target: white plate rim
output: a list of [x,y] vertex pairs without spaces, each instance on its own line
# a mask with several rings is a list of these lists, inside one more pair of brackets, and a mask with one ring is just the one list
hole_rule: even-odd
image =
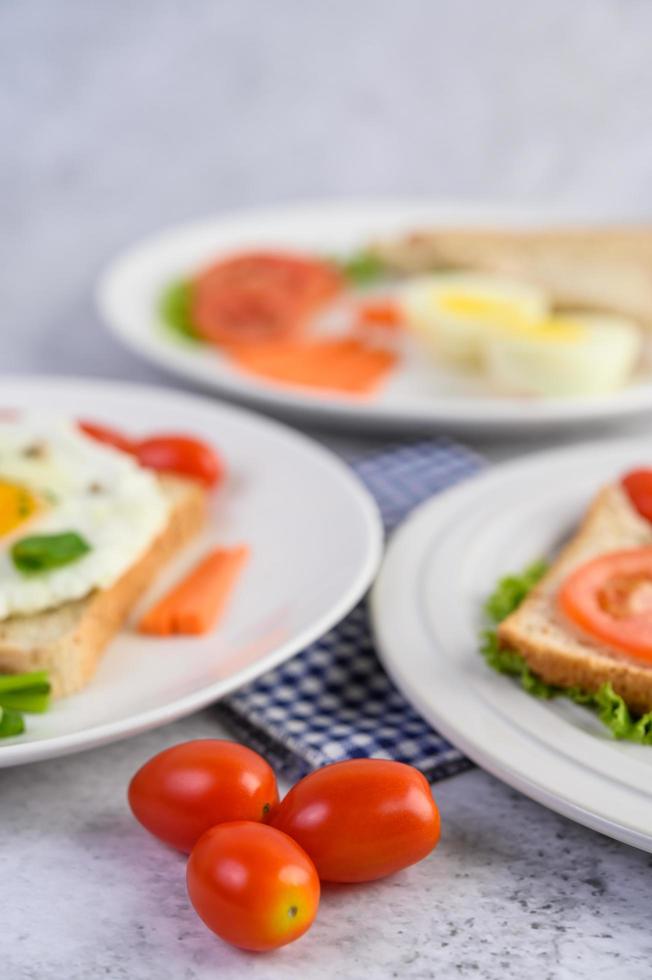
[[549,431],[567,424],[588,425],[601,421],[614,421],[652,411],[652,383],[611,394],[584,399],[528,400],[509,398],[434,398],[427,412],[413,406],[362,401],[357,403],[341,398],[309,395],[256,381],[225,368],[216,376],[211,363],[186,363],[178,358],[178,346],[153,332],[135,332],[123,317],[123,280],[131,266],[153,250],[217,229],[261,226],[286,220],[314,223],[339,216],[343,222],[367,216],[370,221],[386,214],[388,223],[416,221],[465,225],[547,225],[559,223],[596,223],[596,216],[587,217],[565,208],[553,208],[540,202],[522,206],[514,204],[427,199],[346,199],[295,203],[274,207],[228,212],[214,218],[171,226],[128,246],[105,267],[97,281],[94,294],[96,309],[111,333],[134,353],[165,371],[210,392],[294,418],[301,416],[345,426],[355,424],[367,428],[390,427],[396,430],[448,429],[495,431]]
[[0,745],[0,768],[52,758],[96,747],[163,725],[208,706],[263,673],[269,671],[305,648],[342,620],[369,588],[382,558],[384,532],[378,508],[370,493],[343,460],[308,436],[282,423],[243,408],[211,400],[200,395],[154,385],[149,385],[95,378],[37,375],[0,375],[0,391],[5,392],[8,385],[75,387],[90,397],[100,388],[109,391],[118,389],[146,397],[161,397],[188,404],[202,405],[210,410],[243,419],[265,431],[272,431],[297,444],[336,473],[347,486],[365,524],[367,551],[365,559],[357,570],[346,592],[309,627],[298,633],[233,678],[222,680],[158,707],[114,721],[108,722],[79,731],[31,742],[16,741],[9,745]]
[[[641,437],[581,443],[567,447],[531,453],[518,459],[494,466],[431,498],[418,507],[393,535],[387,547],[384,559],[370,595],[370,618],[377,652],[390,677],[415,708],[453,744],[473,761],[499,779],[545,806],[581,824],[645,851],[652,851],[652,819],[649,830],[643,830],[583,804],[581,799],[554,791],[554,776],[536,778],[487,744],[470,736],[448,711],[445,696],[437,701],[424,695],[423,687],[406,664],[402,654],[407,642],[426,648],[435,662],[436,654],[418,613],[417,582],[433,539],[433,531],[438,523],[453,518],[463,519],[465,505],[475,502],[487,490],[499,485],[513,474],[526,472],[528,467],[544,464],[557,467],[581,454],[589,457],[597,451],[605,453],[612,449],[649,452],[649,445]],[[570,769],[577,764],[563,757],[556,757],[544,746],[538,744],[532,749],[535,760]],[[631,791],[596,773],[595,778],[603,780],[605,790],[615,802],[622,801],[624,813]],[[476,699],[472,707],[491,717],[497,733],[514,733],[489,706]],[[509,685],[513,681],[491,674],[491,678]],[[518,691],[518,695],[528,699],[527,693]],[[405,637],[410,622],[409,642]]]

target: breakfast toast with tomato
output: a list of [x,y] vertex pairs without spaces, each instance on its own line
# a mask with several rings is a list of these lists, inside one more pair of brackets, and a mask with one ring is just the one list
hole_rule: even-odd
[[498,628],[498,637],[503,646],[520,654],[534,674],[547,684],[589,692],[596,692],[608,683],[633,712],[642,714],[652,709],[652,471],[639,470],[626,475],[622,481],[604,487],[592,502],[577,533],[564,548],[546,574]]
[[[4,546],[0,555],[0,674],[46,671],[53,696],[64,696],[80,690],[93,676],[105,647],[122,626],[133,608],[164,566],[201,530],[205,520],[209,487],[216,483],[220,472],[219,459],[210,447],[190,437],[157,437],[136,442],[102,427],[40,417],[19,417],[0,425],[0,532]],[[148,629],[142,632],[167,632]]]

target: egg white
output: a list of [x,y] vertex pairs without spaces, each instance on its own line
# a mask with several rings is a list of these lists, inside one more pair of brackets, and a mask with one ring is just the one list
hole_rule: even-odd
[[[0,480],[21,485],[43,501],[43,507],[31,518],[0,538],[0,619],[19,614],[33,614],[85,596],[97,588],[108,588],[142,555],[166,524],[169,508],[156,476],[138,465],[129,455],[99,443],[82,434],[71,421],[22,414],[14,420],[0,422]],[[11,545],[21,538],[38,534],[52,534],[73,531],[82,536],[90,546],[89,552],[69,565],[26,576],[16,568],[11,557]]]
[[624,318],[599,314],[574,314],[550,318],[532,332],[504,332],[490,337],[486,347],[486,364],[488,379],[501,391],[552,397],[596,395],[613,391],[621,387],[629,380],[641,355],[642,347],[641,331],[635,323]]

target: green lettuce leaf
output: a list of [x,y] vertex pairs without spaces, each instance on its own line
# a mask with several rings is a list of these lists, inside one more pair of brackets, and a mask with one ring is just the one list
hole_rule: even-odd
[[161,294],[159,305],[159,312],[166,326],[178,336],[187,341],[192,341],[196,342],[200,340],[193,325],[191,315],[191,285],[186,279],[170,283]]
[[[562,696],[593,710],[616,739],[634,742],[639,744],[652,745],[652,710],[639,718],[633,717],[623,698],[615,692],[609,683],[604,684],[597,692],[586,692],[577,687],[564,688],[548,684],[534,674],[520,654],[501,645],[495,627],[482,630],[480,651],[488,666],[500,673],[513,677],[518,680],[527,693],[545,700]],[[545,562],[536,562],[519,574],[512,574],[500,580],[485,604],[484,611],[491,622],[496,625],[517,609],[526,596],[547,571]]]

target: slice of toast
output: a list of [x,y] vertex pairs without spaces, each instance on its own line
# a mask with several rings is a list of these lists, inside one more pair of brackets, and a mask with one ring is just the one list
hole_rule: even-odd
[[652,327],[652,225],[647,225],[566,228],[496,230],[485,228],[441,229],[416,233],[399,239],[377,242],[372,250],[381,260],[399,272],[414,273],[453,268],[485,271],[524,279],[546,290],[556,308],[589,308],[597,312],[616,313],[634,318]]
[[48,670],[54,698],[77,692],[88,683],[97,668],[102,652],[124,623],[130,611],[154,579],[160,567],[176,554],[202,527],[206,512],[206,493],[198,482],[174,476],[163,475],[159,480],[170,505],[169,519],[164,529],[138,561],[133,565],[108,589],[96,590],[86,597],[34,615],[16,616],[0,621],[0,673]]
[[613,551],[652,545],[652,525],[638,514],[620,485],[614,484],[604,488],[593,501],[577,533],[562,551],[550,570],[516,610],[499,625],[498,632],[500,642],[522,654],[534,673],[549,683],[561,686],[578,686],[583,690],[593,692],[607,681],[635,713],[643,713],[652,709],[652,667],[591,640],[574,628],[557,609],[556,597],[560,584],[573,569],[598,555]]

